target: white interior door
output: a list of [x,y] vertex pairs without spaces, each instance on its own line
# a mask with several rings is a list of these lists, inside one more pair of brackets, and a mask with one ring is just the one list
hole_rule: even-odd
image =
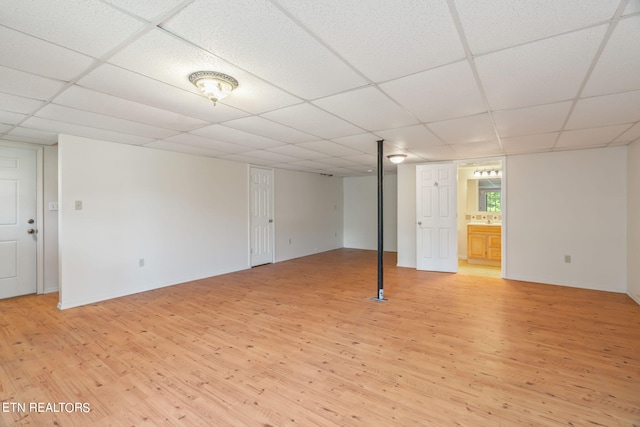
[[457,167],[453,164],[437,164],[433,165],[416,165],[417,192],[416,197],[417,217],[417,270],[424,270],[446,272],[457,272],[458,267],[457,250]]
[[37,268],[36,264],[37,250],[37,239],[36,166],[36,151],[27,149],[11,148],[0,147],[0,299],[22,295],[36,293],[37,279]]
[[273,213],[273,170],[251,167],[250,170],[250,192],[251,196],[250,205],[251,212],[250,219],[250,252],[250,263],[252,267],[273,262],[273,238],[274,234]]

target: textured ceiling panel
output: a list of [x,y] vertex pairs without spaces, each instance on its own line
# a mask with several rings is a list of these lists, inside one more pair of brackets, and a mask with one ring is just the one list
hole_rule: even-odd
[[566,126],[567,129],[576,129],[607,126],[609,125],[630,123],[640,121],[640,90],[631,92],[583,99],[578,101],[574,110]]
[[[240,82],[239,87],[234,90],[234,96],[225,100],[225,105],[232,106],[255,114],[298,103],[300,99],[295,97],[255,76],[195,46],[169,34],[161,30],[155,30],[143,36],[114,56],[110,62],[124,68],[196,94],[200,93],[197,89],[189,80],[189,75],[196,71],[216,71],[230,75]],[[172,58],[168,63],[167,58]]]
[[300,104],[295,106],[289,107],[264,114],[263,117],[313,135],[327,139],[362,133],[363,130],[335,116],[323,111],[316,107],[309,104]]
[[335,115],[344,118],[348,121],[366,130],[371,131],[400,127],[418,123],[416,119],[405,110],[396,104],[376,88],[372,87],[368,87],[325,98],[315,101],[314,104]]
[[607,127],[572,130],[562,132],[554,148],[571,148],[578,147],[582,148],[590,146],[596,147],[599,146],[604,146],[610,143],[630,128],[630,125],[616,125]]
[[571,101],[564,102],[533,107],[499,111],[495,112],[494,116],[499,134],[503,137],[511,137],[515,136],[539,134],[548,132],[559,131],[562,127],[568,115],[572,105]]
[[3,0],[2,5],[3,12],[0,16],[0,24],[32,35],[70,49],[95,57],[100,57],[134,35],[144,27],[143,23],[97,0],[73,0],[55,1],[21,0]]
[[400,104],[405,106],[419,119],[424,122],[443,120],[466,116],[486,111],[485,106],[471,69],[467,60],[416,74],[403,78],[391,81],[380,85],[381,89]]
[[523,107],[556,102],[575,98],[599,47],[605,31],[604,25],[560,36],[478,57],[476,61],[481,81],[485,88],[490,106],[495,110]]
[[453,144],[477,142],[491,140],[497,138],[488,114],[480,114],[472,116],[433,123],[429,124],[430,130],[442,139],[444,142]]
[[[333,94],[365,84],[365,80],[349,67],[334,54],[319,43],[272,4],[265,0],[220,0],[214,9],[205,0],[198,0],[162,26],[168,30],[206,49],[210,52],[254,74],[259,75],[281,88],[297,94],[306,99],[312,99]],[[224,11],[224,19],[220,19],[220,11]]]
[[410,0],[400,1],[377,0],[364,3],[360,0],[324,0],[309,2],[301,2],[297,0],[275,0],[291,15],[363,74],[376,83],[388,80],[445,64],[464,58],[464,51],[446,2],[441,0]]
[[108,3],[150,21],[175,7],[183,1],[181,0],[102,0]]
[[33,74],[64,81],[70,81],[96,61],[92,58],[75,52],[4,27],[0,27],[0,65],[27,72]]
[[589,96],[610,94],[620,92],[640,89],[640,56],[639,52],[640,28],[640,16],[635,16],[621,21],[615,29],[604,50],[583,92],[583,96]]
[[619,4],[619,0],[542,0],[513,2],[513,0],[454,0],[464,30],[473,53],[479,54],[548,37],[583,28],[609,20],[613,17]]
[[[320,0],[316,1],[266,0],[2,0],[0,18],[0,139],[48,145],[56,142],[59,133],[289,169],[346,176],[367,174],[376,167],[377,140],[384,139],[384,155],[401,150],[410,162],[442,161],[627,144],[640,138],[640,0],[539,0],[530,2],[506,0]],[[191,73],[204,70],[223,72],[239,80],[239,87],[215,106],[187,80]]]

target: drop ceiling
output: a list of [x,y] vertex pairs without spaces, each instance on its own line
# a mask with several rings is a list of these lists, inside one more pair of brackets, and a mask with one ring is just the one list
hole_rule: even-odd
[[[218,0],[0,0],[0,140],[55,145],[60,133],[272,167],[344,176],[363,175],[376,168],[376,140],[385,139],[385,153],[406,153],[410,162],[483,158],[506,155],[624,145],[640,138],[640,0],[545,0],[514,2],[510,0]],[[190,73],[207,69],[228,74],[239,80],[239,88],[214,107],[188,80]]]

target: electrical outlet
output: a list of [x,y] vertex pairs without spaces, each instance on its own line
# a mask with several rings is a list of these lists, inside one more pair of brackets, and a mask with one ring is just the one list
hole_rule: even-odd
[[139,261],[139,267],[144,267],[145,265],[145,260],[144,258],[140,258]]
[[83,204],[82,200],[76,200],[75,203],[75,210],[82,210],[83,208]]
[[567,263],[571,263],[572,261],[571,255],[564,255],[564,262]]

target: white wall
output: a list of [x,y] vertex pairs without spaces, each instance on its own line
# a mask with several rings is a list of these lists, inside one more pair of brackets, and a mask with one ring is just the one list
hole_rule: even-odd
[[[508,182],[506,189],[507,218],[503,217],[503,231],[506,235],[506,277],[511,279],[619,292],[625,292],[627,288],[627,147],[606,148],[513,156],[508,157],[504,173]],[[415,165],[407,164],[398,169],[398,265],[415,268]],[[572,264],[564,264],[564,254],[572,255]]]
[[49,210],[49,202],[58,202],[58,187],[57,183],[58,165],[58,150],[57,146],[44,146],[44,152],[43,177],[44,225],[43,229],[44,249],[44,292],[47,293],[55,292],[59,290],[58,278],[59,274],[58,267],[58,211],[53,210]]
[[[344,247],[371,250],[378,250],[378,201],[377,197],[378,185],[377,175],[375,176],[351,177],[344,178]],[[397,252],[397,176],[389,174],[384,176],[384,209],[383,214],[384,226],[383,230],[384,236],[384,251]]]
[[[61,135],[59,139],[60,305],[62,309],[197,279],[248,268],[248,168],[244,164],[69,136]],[[75,201],[82,201],[83,210],[75,210]],[[146,265],[139,267],[139,260],[143,258]]]
[[341,248],[343,240],[343,197],[342,178],[325,176],[316,174],[276,169],[274,175],[275,233],[275,258],[277,262],[325,251]]
[[398,250],[397,259],[397,265],[403,267],[416,268],[416,234],[417,230],[416,221],[416,164],[400,164],[398,167],[398,179],[397,186],[398,190],[397,237]]
[[[618,292],[626,292],[627,260],[627,171],[627,147],[607,148],[512,156],[508,159],[505,173],[508,179],[506,197],[508,208],[506,212],[506,270],[507,278],[528,281]],[[572,257],[572,263],[564,263],[565,254]]]
[[628,239],[628,251],[627,255],[628,267],[628,286],[627,293],[640,305],[640,219],[640,139],[628,147],[627,163],[628,177],[628,229],[627,233]]

